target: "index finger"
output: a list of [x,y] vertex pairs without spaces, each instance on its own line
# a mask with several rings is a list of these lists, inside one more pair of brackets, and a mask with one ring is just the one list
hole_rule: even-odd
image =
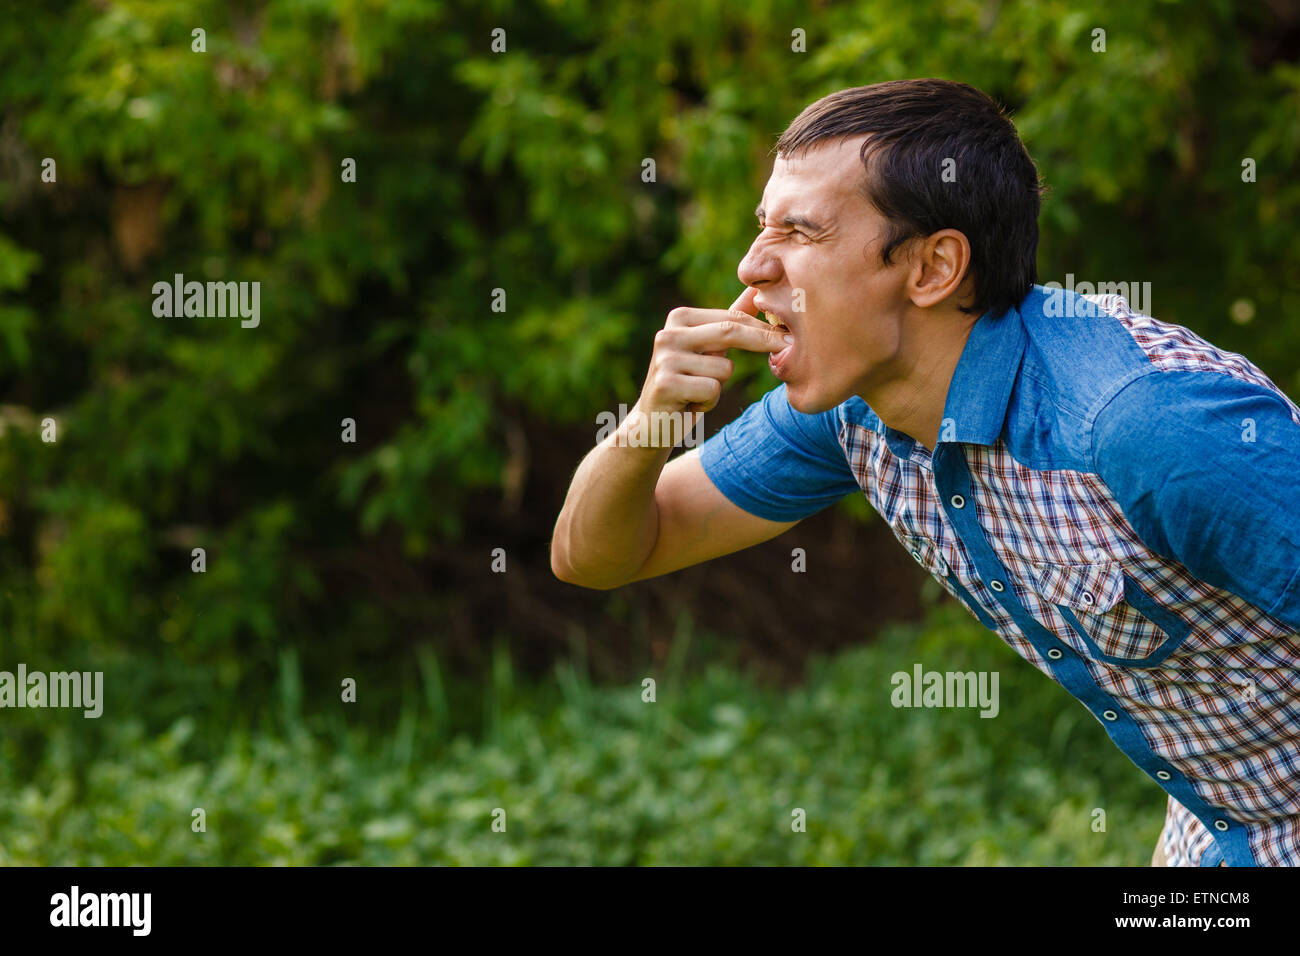
[[775,352],[785,348],[784,333],[772,326],[739,313],[746,321],[734,317],[717,322],[692,326],[687,333],[687,340],[693,350],[710,354],[721,354],[732,347],[754,352]]

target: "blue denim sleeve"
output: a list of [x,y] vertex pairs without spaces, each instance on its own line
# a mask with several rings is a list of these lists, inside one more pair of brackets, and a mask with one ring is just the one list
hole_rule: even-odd
[[700,446],[700,459],[707,476],[730,501],[749,513],[775,521],[797,521],[824,509],[859,489],[838,437],[840,419],[836,408],[812,416],[795,411],[787,402],[785,384],[780,384]]
[[1093,469],[1110,488],[1135,531],[1152,550],[1180,562],[1205,582],[1232,592],[1269,615],[1300,629],[1300,427],[1292,417],[1288,402],[1277,392],[1214,370],[1148,373],[1122,388],[1096,417],[1093,435]]

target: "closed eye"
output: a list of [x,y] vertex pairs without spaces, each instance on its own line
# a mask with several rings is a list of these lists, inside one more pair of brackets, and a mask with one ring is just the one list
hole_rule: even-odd
[[[805,240],[811,240],[811,236],[806,233],[796,229],[789,229],[789,233],[801,237]],[[758,228],[760,232],[767,227],[761,222],[758,223]]]

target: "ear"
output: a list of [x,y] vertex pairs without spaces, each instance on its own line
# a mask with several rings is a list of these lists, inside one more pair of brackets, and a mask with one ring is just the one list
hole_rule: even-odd
[[919,307],[926,308],[940,304],[962,291],[970,269],[971,253],[969,241],[963,233],[954,229],[943,229],[920,239],[914,247],[906,290],[911,301]]

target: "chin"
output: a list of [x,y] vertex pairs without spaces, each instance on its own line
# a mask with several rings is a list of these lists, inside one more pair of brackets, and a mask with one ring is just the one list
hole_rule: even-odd
[[835,407],[842,402],[830,400],[827,396],[819,395],[807,388],[793,386],[787,383],[787,400],[792,408],[803,414],[817,414]]

